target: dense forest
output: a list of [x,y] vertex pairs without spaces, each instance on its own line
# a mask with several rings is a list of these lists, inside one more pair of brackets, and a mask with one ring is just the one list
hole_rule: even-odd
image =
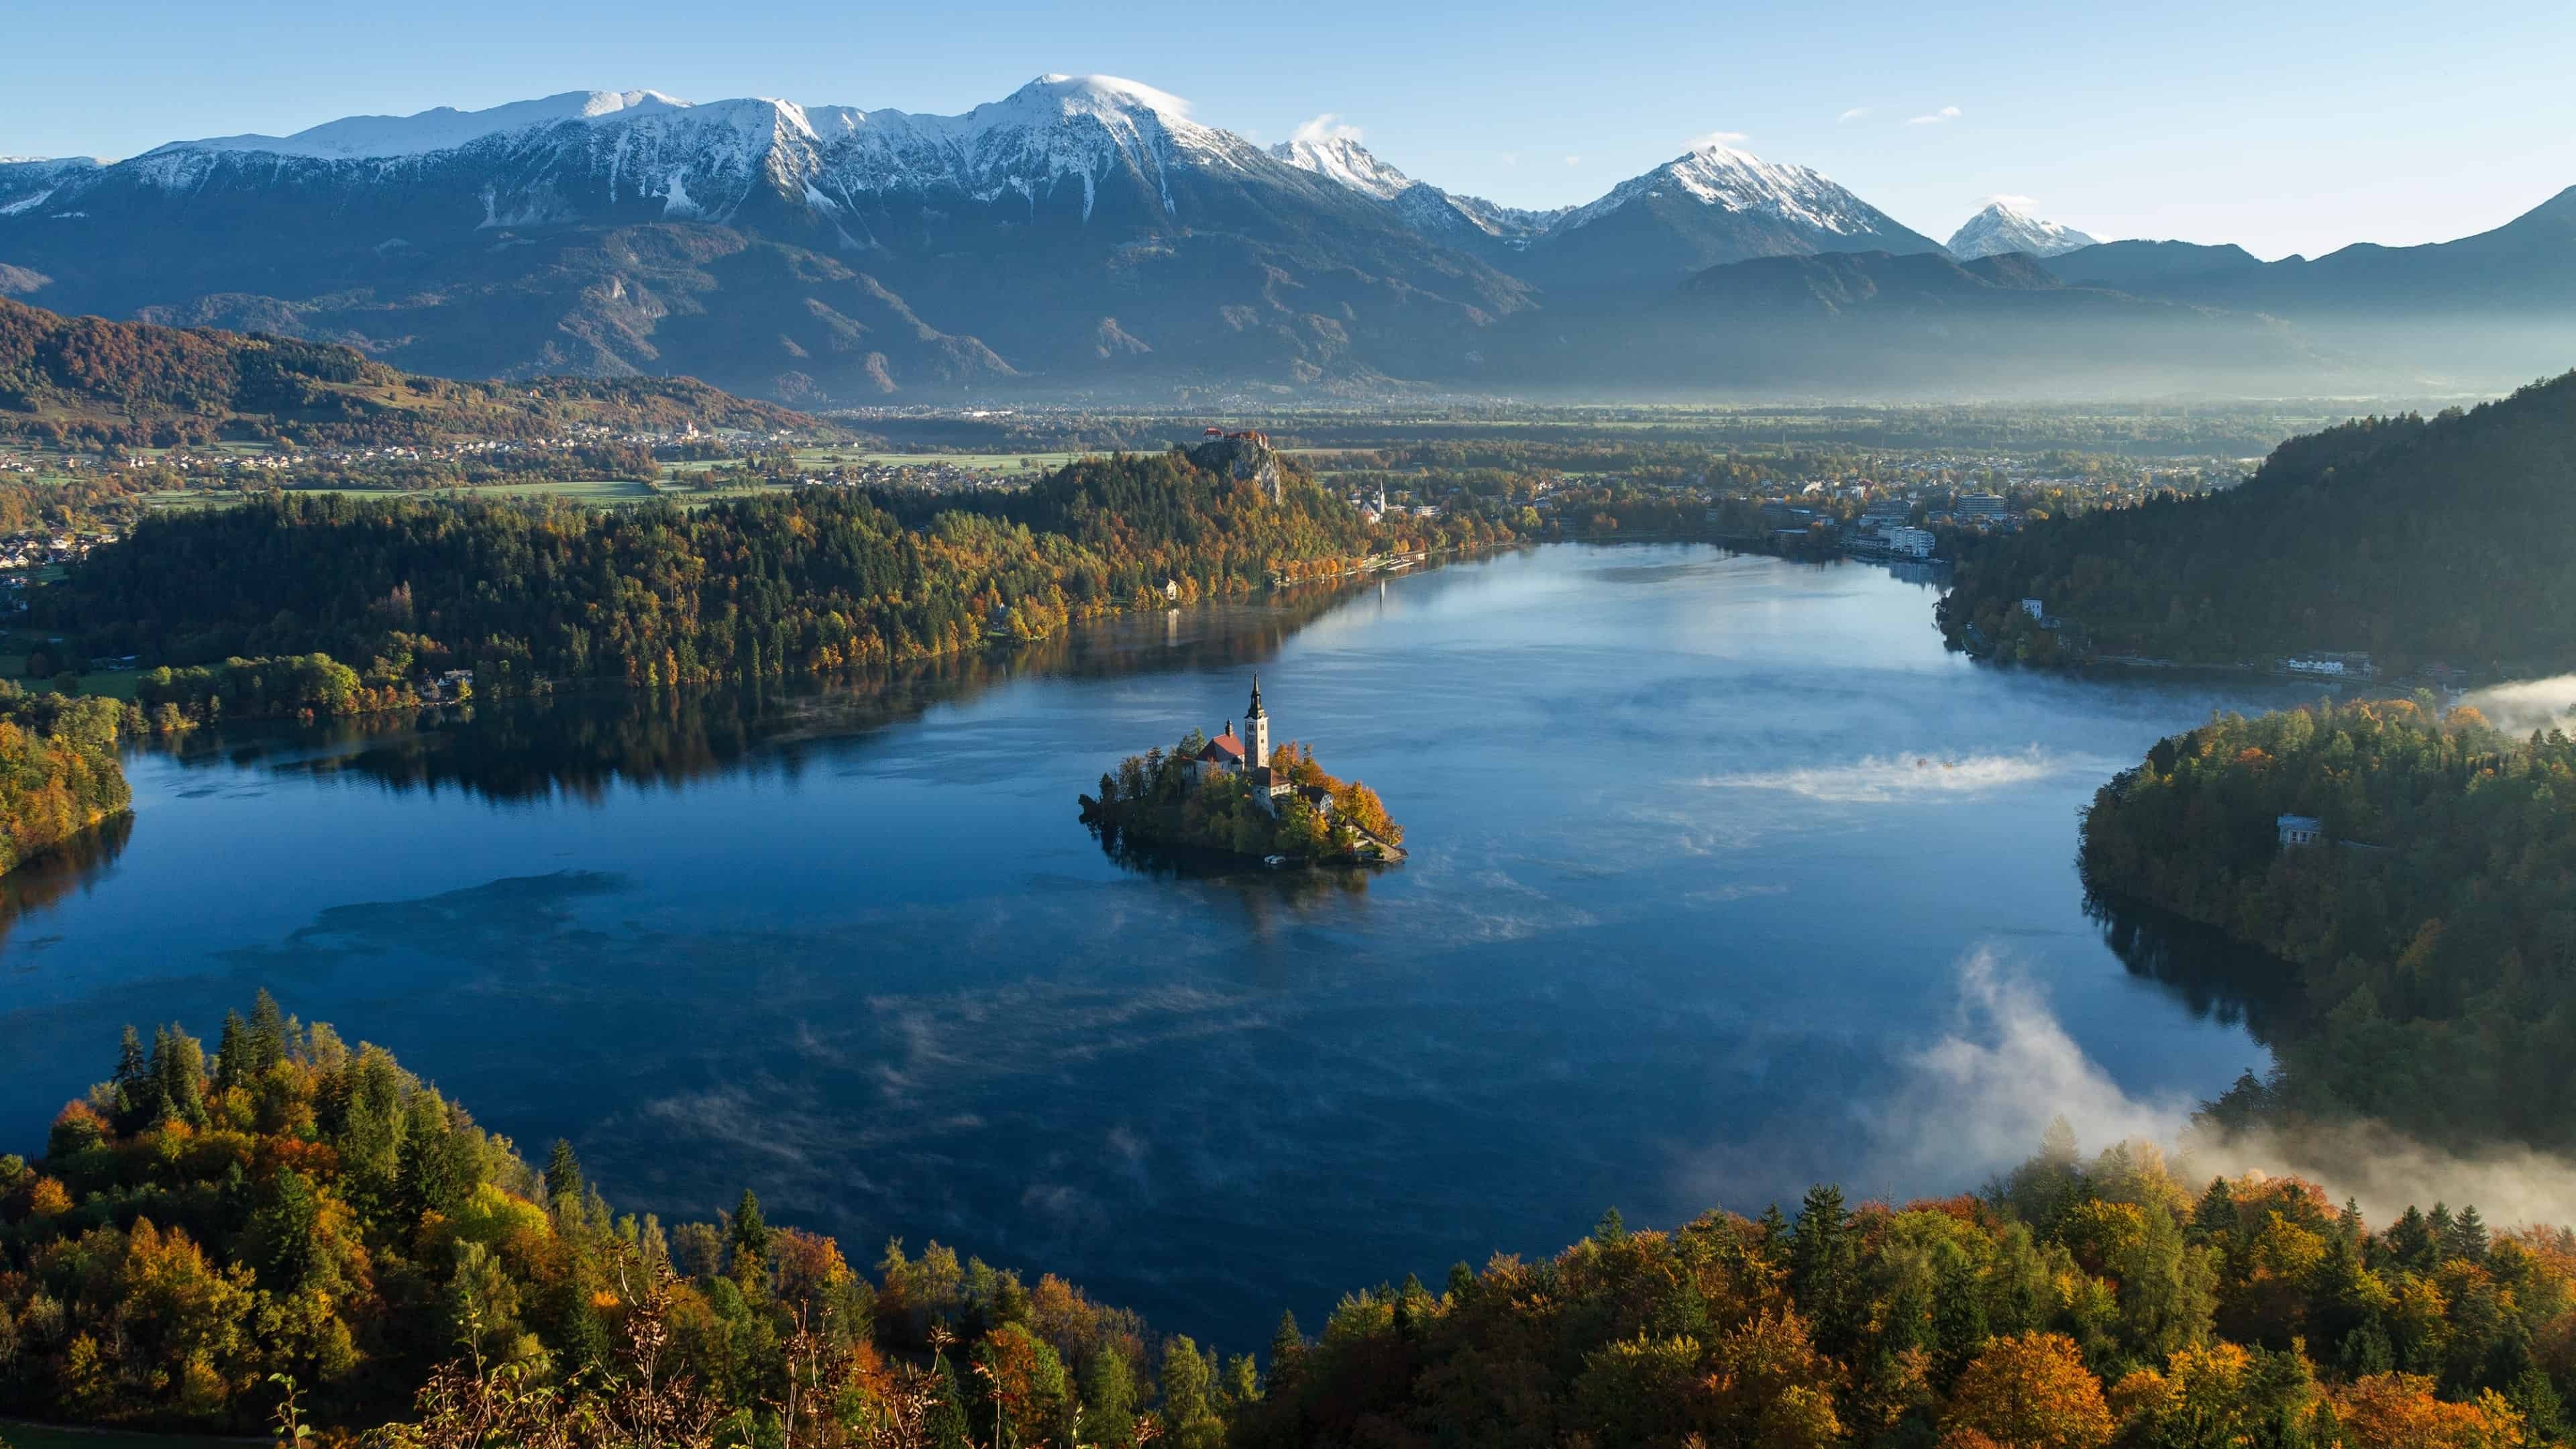
[[368,677],[318,652],[311,655],[256,659],[230,658],[218,664],[176,668],[162,665],[137,676],[135,702],[146,724],[163,734],[223,719],[280,718],[321,719],[421,704],[409,678],[408,661],[378,661],[379,668]]
[[[2157,744],[2143,763],[2103,786],[2083,819],[2081,863],[2088,885],[2215,926],[2271,955],[2246,957],[2237,969],[2291,976],[2300,1007],[2275,1039],[2280,1075],[2271,1085],[2249,1082],[2220,1104],[2224,1114],[2371,1115],[2430,1141],[2516,1140],[2558,1150],[2576,1140],[2576,843],[2576,742],[2556,728],[2521,739],[2500,735],[2467,710],[2437,720],[2405,700],[2225,718]],[[2322,822],[2318,842],[2284,846],[2275,822],[2286,813]]]
[[[2261,662],[2313,650],[2370,652],[2385,671],[2438,663],[2526,675],[2576,668],[2576,578],[2562,543],[2576,524],[2576,372],[2467,411],[2359,420],[2281,444],[2251,480],[2228,492],[2046,522],[1966,552],[1939,617],[1952,643],[2038,662],[2095,654],[2138,655],[2201,663]],[[2032,598],[2061,623],[2047,630],[2017,607]]]
[[691,379],[546,378],[522,383],[456,382],[401,373],[351,348],[267,335],[62,316],[0,297],[0,436],[59,446],[168,446],[232,438],[356,444],[417,443],[450,436],[517,438],[551,435],[580,424],[654,430],[721,426],[756,431],[832,432],[813,418],[768,404],[739,399]]
[[751,1192],[709,1223],[616,1214],[562,1142],[537,1167],[379,1049],[291,1019],[263,993],[249,1016],[229,1014],[213,1052],[175,1026],[126,1035],[111,1077],[58,1114],[37,1160],[0,1156],[0,1412],[87,1423],[239,1430],[302,1425],[301,1442],[359,1428],[379,1446],[876,1446],[880,1449],[1287,1446],[1814,1446],[2484,1449],[2567,1443],[2566,1391],[2576,1387],[2576,1235],[2557,1228],[2492,1229],[2468,1206],[2408,1212],[2376,1230],[2291,1177],[2183,1180],[2155,1149],[2131,1143],[2085,1160],[2060,1128],[2033,1159],[1974,1197],[1854,1206],[1830,1186],[1752,1218],[1715,1210],[1671,1231],[1631,1230],[1613,1211],[1587,1239],[1545,1260],[1508,1257],[1346,1294],[1311,1338],[1287,1315],[1263,1355],[1223,1355],[1044,1276],[1035,1283],[939,1245],[890,1245],[863,1271],[832,1240],[768,1222]]
[[825,671],[946,654],[994,639],[1041,639],[1084,616],[1174,599],[1236,596],[1295,578],[1336,576],[1383,552],[1490,545],[1511,535],[1472,516],[1370,524],[1283,458],[1277,494],[1207,449],[1074,462],[1026,489],[951,507],[925,495],[817,490],[712,503],[698,512],[667,505],[612,511],[478,501],[434,502],[285,494],[226,509],[152,515],[43,595],[46,617],[100,654],[137,654],[145,668],[324,653],[373,681],[420,670],[474,669],[478,689],[508,692],[545,679],[601,678],[654,685]]
[[1183,847],[1259,857],[1282,856],[1302,860],[1377,858],[1403,841],[1403,829],[1390,818],[1378,795],[1362,782],[1340,780],[1321,769],[1310,749],[1292,742],[1276,746],[1268,763],[1274,777],[1296,788],[1269,810],[1257,800],[1248,777],[1228,770],[1201,771],[1195,762],[1209,741],[1195,730],[1167,754],[1159,748],[1126,758],[1099,779],[1099,794],[1078,797],[1082,818],[1105,837],[1136,844]]
[[128,809],[131,796],[116,751],[124,708],[113,700],[28,692],[0,680],[0,874],[56,848]]

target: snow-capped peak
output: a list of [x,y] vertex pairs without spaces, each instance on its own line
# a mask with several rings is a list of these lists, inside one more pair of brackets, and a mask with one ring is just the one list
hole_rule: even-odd
[[568,121],[591,121],[687,108],[690,103],[650,90],[575,91],[468,112],[442,106],[407,116],[355,116],[327,122],[284,137],[250,134],[171,143],[156,150],[249,152],[333,160],[386,158],[419,155],[455,148],[484,137]]
[[1379,160],[1361,144],[1357,135],[1324,126],[1303,127],[1293,139],[1268,148],[1276,159],[1382,201],[1392,201],[1416,184],[1399,170]]
[[2041,257],[2056,256],[2098,243],[2091,235],[2033,215],[2031,201],[2020,197],[1997,197],[1953,234],[1947,245],[1952,254],[1962,260],[2019,252]]
[[1882,218],[1852,193],[1809,167],[1771,162],[1725,145],[1712,143],[1695,149],[1651,171],[1620,184],[1603,197],[1570,213],[1557,229],[1576,228],[1644,197],[1678,193],[1732,213],[1756,213],[1833,234],[1860,234],[1875,230]]

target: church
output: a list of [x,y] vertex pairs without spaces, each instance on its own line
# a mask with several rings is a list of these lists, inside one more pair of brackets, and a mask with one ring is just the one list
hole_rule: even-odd
[[1330,792],[1316,785],[1302,789],[1271,768],[1271,718],[1263,707],[1259,678],[1256,672],[1240,736],[1231,720],[1192,760],[1196,778],[1204,780],[1212,774],[1229,773],[1245,776],[1252,789],[1253,798],[1274,814],[1279,810],[1281,801],[1300,794],[1319,812],[1329,813],[1332,807]]

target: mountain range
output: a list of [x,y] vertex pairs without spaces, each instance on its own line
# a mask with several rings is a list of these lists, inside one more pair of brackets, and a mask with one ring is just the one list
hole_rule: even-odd
[[[1214,388],[1363,393],[1406,382],[1455,391],[1819,390],[1994,391],[2015,376],[2060,393],[2237,385],[2293,392],[2425,376],[2408,347],[2474,365],[2476,346],[2385,341],[2373,328],[2394,318],[2402,339],[2464,312],[2530,330],[2539,352],[2555,347],[2576,291],[2564,197],[2507,229],[2440,248],[2352,249],[2312,262],[2261,263],[2235,249],[2124,242],[2102,244],[1998,202],[1942,246],[1815,171],[1711,144],[1674,158],[1581,206],[1534,212],[1446,191],[1382,163],[1350,135],[1314,127],[1273,148],[1198,122],[1176,96],[1114,78],[1048,76],[958,116],[744,99],[692,105],[653,91],[575,92],[478,111],[341,119],[294,134],[179,141],[126,160],[0,160],[0,293],[52,309],[344,343],[411,371],[456,376],[692,374],[737,392],[808,406],[989,395],[1166,397]],[[1992,277],[1959,266],[2019,254],[2045,264]]]

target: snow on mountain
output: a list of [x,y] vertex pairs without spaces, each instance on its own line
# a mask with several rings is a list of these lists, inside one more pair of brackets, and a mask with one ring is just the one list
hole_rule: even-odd
[[1190,120],[1186,101],[1155,88],[1115,77],[1047,75],[994,102],[954,117],[749,98],[694,104],[651,91],[574,92],[467,113],[445,108],[406,117],[350,117],[283,137],[248,135],[169,143],[139,158],[138,177],[168,192],[191,192],[253,157],[350,164],[374,179],[397,180],[427,166],[460,162],[491,179],[483,188],[486,226],[570,219],[582,192],[604,183],[608,202],[660,197],[665,216],[728,220],[765,185],[824,211],[847,214],[888,193],[951,194],[987,204],[1015,194],[1033,204],[1061,184],[1079,184],[1086,218],[1101,184],[1122,167],[1144,179],[1171,209],[1170,170],[1179,161],[1235,171],[1270,163],[1251,142]]
[[1678,194],[1731,213],[1752,213],[1806,230],[1853,237],[1879,230],[1886,218],[1853,194],[1809,167],[1769,162],[1723,145],[1708,145],[1622,183],[1600,199],[1576,209],[1559,224],[1558,231],[1583,227],[1642,198]]
[[1360,144],[1356,134],[1309,134],[1302,130],[1296,138],[1270,147],[1270,154],[1285,163],[1334,181],[1349,189],[1382,201],[1392,201],[1417,184],[1396,168],[1378,159]]
[[89,157],[51,158],[0,156],[0,218],[31,215],[47,204],[65,181],[100,170],[104,163]]
[[2031,215],[2027,198],[1997,197],[1949,238],[1948,249],[1961,260],[2018,252],[2046,258],[2098,244],[2089,234]]
[[1519,249],[1571,209],[1540,211],[1506,207],[1478,197],[1453,194],[1431,184],[1415,181],[1362,146],[1356,133],[1310,125],[1291,140],[1268,148],[1272,158],[1393,206],[1404,222],[1415,230],[1442,240],[1458,240],[1462,232],[1472,231]]
[[575,91],[468,112],[444,106],[406,116],[355,116],[338,119],[283,137],[249,134],[170,143],[155,150],[226,151],[333,160],[376,159],[419,155],[451,149],[488,136],[572,121],[591,121],[685,108],[690,104],[648,89],[622,92]]

